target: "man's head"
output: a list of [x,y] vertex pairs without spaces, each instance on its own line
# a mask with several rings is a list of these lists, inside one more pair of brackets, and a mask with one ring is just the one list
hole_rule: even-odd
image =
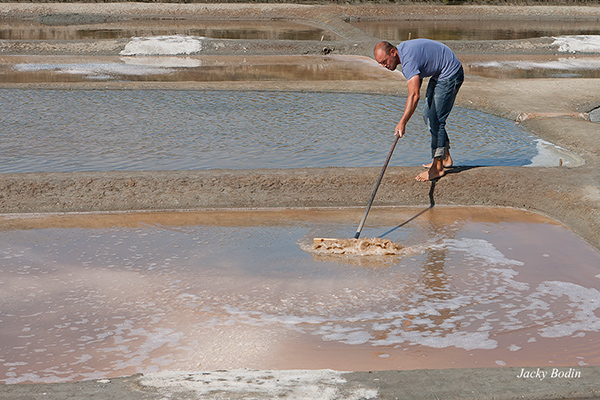
[[374,58],[379,64],[392,71],[395,70],[400,63],[400,61],[398,53],[397,48],[390,43],[385,41],[382,41],[375,46],[374,53]]

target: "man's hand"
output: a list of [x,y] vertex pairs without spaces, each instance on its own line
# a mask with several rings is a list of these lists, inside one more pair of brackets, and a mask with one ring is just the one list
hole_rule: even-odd
[[395,135],[399,137],[400,138],[402,138],[405,132],[406,127],[406,123],[402,121],[400,121],[397,125],[395,129]]

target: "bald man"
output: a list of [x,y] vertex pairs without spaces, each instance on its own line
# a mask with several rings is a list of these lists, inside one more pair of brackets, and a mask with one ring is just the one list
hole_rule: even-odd
[[452,159],[449,152],[450,146],[448,137],[445,127],[447,118],[453,106],[457,94],[464,80],[463,66],[454,53],[444,44],[428,39],[415,39],[403,42],[396,47],[385,41],[377,44],[374,50],[374,57],[379,64],[392,71],[400,64],[404,76],[407,80],[408,95],[405,110],[395,129],[395,134],[401,137],[405,134],[406,125],[413,114],[420,99],[420,89],[424,78],[430,77],[426,93],[426,101],[423,116],[431,135],[432,162],[423,166],[429,169],[419,174],[415,179],[419,181],[428,181],[442,177],[446,169],[452,166]]

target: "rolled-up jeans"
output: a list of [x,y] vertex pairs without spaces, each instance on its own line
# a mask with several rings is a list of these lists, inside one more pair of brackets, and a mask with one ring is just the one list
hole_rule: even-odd
[[427,125],[431,135],[431,140],[432,158],[445,158],[450,147],[450,144],[446,130],[446,120],[453,106],[457,94],[464,80],[464,74],[462,66],[460,70],[451,77],[443,80],[430,79],[426,93],[426,100],[423,115],[424,120]]

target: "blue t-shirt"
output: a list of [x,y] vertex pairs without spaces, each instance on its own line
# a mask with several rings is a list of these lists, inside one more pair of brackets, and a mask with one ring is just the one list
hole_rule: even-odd
[[418,74],[421,78],[430,77],[439,80],[447,79],[453,76],[461,67],[461,63],[449,47],[439,42],[427,39],[414,39],[400,43],[397,47],[401,65],[402,71],[407,80]]

